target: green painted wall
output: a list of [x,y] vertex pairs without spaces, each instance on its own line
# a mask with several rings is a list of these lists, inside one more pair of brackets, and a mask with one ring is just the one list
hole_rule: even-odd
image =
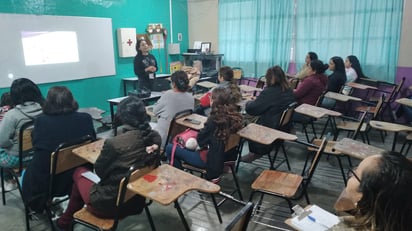
[[[39,1],[17,0],[0,0],[0,13],[34,14],[43,15],[79,16],[112,18],[113,36],[115,53],[116,75],[112,76],[85,79],[54,83],[43,84],[39,85],[45,97],[49,88],[56,85],[64,85],[70,88],[79,103],[80,107],[88,107],[95,106],[106,110],[106,115],[109,114],[109,104],[105,101],[108,99],[123,96],[123,88],[121,78],[134,76],[133,67],[133,58],[118,58],[116,31],[117,28],[136,28],[137,33],[145,33],[146,26],[150,23],[162,23],[168,32],[167,44],[171,42],[170,35],[169,0],[63,0],[47,0]],[[183,41],[180,42],[181,51],[185,51],[188,47],[188,25],[187,0],[172,0],[173,20],[173,39],[174,43],[178,42],[177,37],[178,32],[183,34]],[[152,50],[152,54],[156,56],[157,60],[160,65],[158,73],[168,73],[168,67],[166,67],[166,58],[165,49]],[[168,57],[168,62],[178,60],[180,56],[172,55]],[[7,88],[0,89],[0,94],[10,90]]]

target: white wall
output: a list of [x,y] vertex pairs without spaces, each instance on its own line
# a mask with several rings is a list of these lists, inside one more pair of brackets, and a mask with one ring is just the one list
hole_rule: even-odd
[[412,27],[409,25],[412,20],[412,2],[408,0],[404,0],[404,5],[403,22],[401,36],[401,41],[399,55],[398,66],[405,67],[412,67],[412,61],[411,57],[412,53]]
[[[212,51],[218,54],[218,0],[188,0],[188,9],[189,31],[189,47],[192,47],[194,41],[208,41],[212,42]],[[407,67],[412,67],[412,61],[411,57],[412,53],[412,27],[405,22],[412,22],[412,2],[408,0],[404,0],[404,6],[403,23],[401,35],[401,40],[398,64],[398,66]]]
[[188,47],[191,48],[193,47],[193,42],[196,41],[211,42],[212,46],[211,51],[215,53],[219,53],[218,40],[218,0],[188,0],[188,6],[189,42]]

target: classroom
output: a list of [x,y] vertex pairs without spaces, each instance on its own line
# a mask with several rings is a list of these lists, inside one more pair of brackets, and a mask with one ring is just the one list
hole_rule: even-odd
[[[166,204],[154,198],[149,206],[153,224],[145,212],[118,220],[117,230],[164,230],[172,228],[180,230],[325,230],[315,226],[317,222],[302,224],[297,218],[311,212],[335,219],[348,213],[338,202],[344,189],[358,172],[355,167],[364,162],[365,156],[388,151],[396,151],[411,159],[412,129],[411,111],[412,103],[412,31],[406,22],[412,21],[412,2],[401,0],[386,4],[384,0],[351,1],[321,0],[148,0],[51,0],[45,1],[5,0],[0,2],[0,29],[6,31],[0,40],[0,95],[9,91],[13,79],[30,78],[39,88],[44,98],[54,86],[64,86],[71,91],[80,111],[88,112],[92,117],[98,143],[91,147],[101,150],[105,139],[111,139],[122,133],[124,127],[115,123],[116,111],[128,94],[144,98],[147,114],[153,116],[149,124],[153,127],[160,117],[152,114],[158,100],[171,85],[170,75],[185,66],[200,68],[199,79],[191,85],[190,93],[197,106],[204,96],[218,85],[221,67],[231,66],[242,96],[238,105],[243,119],[253,111],[246,106],[249,102],[257,99],[270,85],[267,79],[270,70],[275,74],[279,67],[295,90],[305,81],[297,77],[311,52],[315,52],[322,64],[329,64],[324,75],[329,76],[335,71],[330,69],[332,57],[339,56],[345,61],[349,55],[357,56],[365,77],[353,84],[344,83],[338,92],[326,91],[316,97],[319,102],[307,103],[308,95],[297,101],[300,105],[285,104],[282,110],[287,118],[286,109],[310,119],[303,121],[290,117],[294,129],[285,131],[278,123],[276,128],[253,120],[245,122],[237,132],[239,139],[236,144],[236,160],[229,165],[234,168],[224,171],[217,182],[204,178],[189,167],[183,172],[166,169],[167,173],[199,185],[188,189]],[[18,189],[5,194],[7,203],[0,206],[0,226],[12,230],[52,230],[47,213],[34,215],[32,219],[25,217],[25,208]],[[136,54],[135,44],[143,39],[147,42],[157,63],[156,78],[159,90],[152,90],[148,97],[139,95],[139,87],[133,67]],[[48,41],[49,51],[60,50],[64,57],[47,65],[40,65],[26,54],[27,44],[34,30],[41,34],[60,30],[64,32]],[[266,188],[274,177],[274,172],[304,179],[299,189],[303,191],[300,198],[290,203],[277,193],[266,193],[287,186],[282,183]],[[184,115],[187,120],[177,118],[171,122],[199,131],[206,121],[208,113],[202,116],[196,114]],[[245,158],[251,150],[253,141],[273,147],[264,157]],[[229,227],[242,215],[247,218],[245,229]],[[357,128],[342,127],[348,116],[355,118]],[[140,195],[139,186],[136,179],[126,187]],[[73,230],[94,230],[77,223]],[[175,134],[161,134],[162,140],[166,135],[171,144]],[[225,200],[220,206],[214,206],[215,194],[218,201]],[[300,205],[306,210],[296,211],[291,205]],[[332,102],[333,107],[322,105],[322,101]],[[158,172],[168,163],[164,158]],[[240,190],[229,195],[232,188]],[[350,93],[344,93],[345,86],[349,88]],[[162,144],[161,151],[166,150],[166,145]],[[194,172],[197,177],[186,176]],[[310,196],[310,204],[304,194]],[[325,136],[328,143],[321,142]],[[260,193],[264,199],[257,200]],[[314,205],[311,210],[307,205]]]

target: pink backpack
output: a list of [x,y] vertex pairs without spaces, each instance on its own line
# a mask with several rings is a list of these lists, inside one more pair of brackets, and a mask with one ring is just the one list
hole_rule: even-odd
[[[172,141],[173,145],[171,155],[170,165],[173,165],[174,161],[174,157],[176,149],[177,145],[178,146],[181,148],[186,148],[186,142],[191,138],[197,139],[198,131],[188,128],[186,130],[178,134],[174,137]],[[200,153],[201,158],[205,163],[206,161],[207,150],[201,150]]]

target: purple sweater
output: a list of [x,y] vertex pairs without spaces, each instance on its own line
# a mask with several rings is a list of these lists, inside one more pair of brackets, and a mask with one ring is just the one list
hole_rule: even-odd
[[323,74],[313,74],[304,79],[298,86],[297,89],[294,90],[294,94],[297,101],[300,104],[306,103],[307,104],[315,105],[318,98],[326,88],[327,86],[327,76]]

